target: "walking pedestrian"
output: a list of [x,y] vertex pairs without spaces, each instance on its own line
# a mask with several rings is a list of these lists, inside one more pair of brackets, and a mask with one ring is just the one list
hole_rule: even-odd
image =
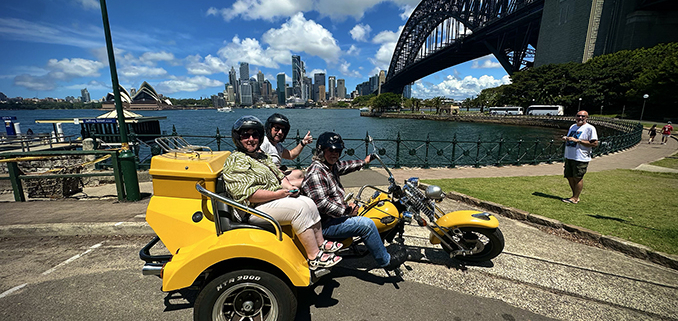
[[565,150],[564,177],[568,180],[572,193],[572,197],[561,199],[565,203],[576,204],[580,201],[580,197],[583,187],[583,178],[587,170],[588,164],[591,159],[592,148],[598,146],[598,137],[595,127],[587,123],[588,113],[584,110],[580,110],[576,116],[576,123],[569,128],[567,135],[562,137],[565,142]]
[[663,126],[662,131],[662,143],[660,144],[664,145],[667,143],[668,139],[670,136],[673,129],[671,121],[668,121],[667,125]]
[[655,138],[657,133],[656,124],[652,124],[654,125],[649,129],[648,133],[649,133],[650,138],[648,142],[648,144],[649,144],[653,143],[654,139]]

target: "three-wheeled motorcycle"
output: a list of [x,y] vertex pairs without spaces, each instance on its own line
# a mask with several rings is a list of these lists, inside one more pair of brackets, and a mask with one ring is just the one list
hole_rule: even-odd
[[[150,172],[154,191],[146,213],[146,220],[157,236],[141,249],[140,258],[146,262],[142,270],[143,275],[156,275],[162,279],[162,291],[169,292],[187,288],[199,289],[199,293],[194,303],[194,320],[293,320],[297,308],[296,289],[309,286],[328,273],[327,269],[310,270],[303,247],[289,225],[282,226],[266,213],[241,205],[230,198],[221,178],[220,171],[230,152],[212,151],[207,147],[191,145],[180,137],[164,137],[156,140],[166,153],[152,157]],[[361,188],[356,200],[362,204],[359,214],[372,219],[379,229],[383,239],[390,242],[397,233],[402,233],[404,224],[411,220],[427,225],[431,231],[431,243],[442,243],[444,249],[452,256],[469,260],[488,260],[498,255],[503,249],[504,241],[495,217],[488,213],[473,211],[461,211],[444,214],[434,205],[445,197],[440,188],[429,186],[424,193],[418,188],[416,179],[407,180],[402,187],[398,186],[389,170],[389,186],[387,191],[368,185]],[[375,189],[375,193],[367,202],[360,201],[361,193],[367,188]],[[247,213],[262,218],[266,222],[254,225],[244,218]],[[163,243],[170,254],[156,254],[159,240]]]

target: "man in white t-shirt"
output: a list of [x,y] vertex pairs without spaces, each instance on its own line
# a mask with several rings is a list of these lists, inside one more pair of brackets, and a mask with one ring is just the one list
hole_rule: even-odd
[[565,142],[565,152],[564,177],[567,179],[572,191],[572,197],[561,199],[564,203],[577,204],[580,199],[579,197],[583,188],[583,177],[587,170],[588,164],[591,160],[592,148],[598,146],[598,137],[595,127],[587,123],[588,113],[584,110],[580,110],[576,116],[576,123],[569,128],[567,135],[562,137]]
[[279,167],[285,174],[287,179],[294,186],[299,187],[304,177],[303,171],[299,170],[294,170],[288,171],[286,167],[282,165],[282,158],[292,160],[298,156],[306,145],[312,143],[313,139],[309,131],[300,142],[300,143],[291,150],[286,149],[282,144],[287,136],[290,129],[290,124],[287,117],[279,113],[275,113],[267,119],[265,126],[265,137],[260,149],[271,157],[275,165]]

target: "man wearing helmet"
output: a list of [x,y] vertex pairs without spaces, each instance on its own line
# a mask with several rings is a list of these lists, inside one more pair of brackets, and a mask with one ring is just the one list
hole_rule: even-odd
[[[284,180],[285,176],[273,163],[270,157],[264,153],[260,149],[264,134],[264,125],[255,116],[243,116],[234,123],[232,130],[232,137],[236,149],[226,160],[222,170],[222,174],[227,190],[232,198],[238,203],[255,208],[270,215],[282,224],[289,223],[306,251],[309,266],[312,270],[321,267],[331,267],[342,259],[333,253],[341,248],[341,244],[337,242],[324,241],[321,231],[320,217],[316,205],[309,197],[299,196],[299,190]],[[265,221],[255,216],[245,218],[248,222],[256,223]]]
[[287,176],[288,181],[296,186],[300,185],[303,179],[304,173],[299,170],[287,171],[287,167],[282,165],[282,158],[292,160],[298,156],[306,145],[312,143],[313,139],[309,130],[298,145],[291,150],[286,149],[282,144],[290,131],[290,123],[287,117],[279,113],[275,113],[267,119],[265,126],[265,136],[261,146],[261,150],[272,158],[272,160]]
[[372,220],[363,216],[356,216],[359,208],[358,204],[345,204],[344,199],[345,192],[340,181],[341,176],[358,170],[371,161],[371,155],[362,160],[339,161],[344,145],[341,135],[331,132],[325,132],[319,136],[314,154],[313,161],[309,168],[302,184],[302,192],[313,200],[317,206],[321,216],[321,220],[323,236],[332,239],[342,239],[356,236],[360,236],[379,266],[388,269],[394,269],[404,262],[406,256],[404,252],[388,253],[382,241],[377,228]]

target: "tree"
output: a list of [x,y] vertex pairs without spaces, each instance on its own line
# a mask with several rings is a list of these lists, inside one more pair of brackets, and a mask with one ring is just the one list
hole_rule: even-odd
[[399,111],[402,101],[402,96],[394,93],[383,93],[375,97],[373,102],[373,106],[382,112],[395,106]]

